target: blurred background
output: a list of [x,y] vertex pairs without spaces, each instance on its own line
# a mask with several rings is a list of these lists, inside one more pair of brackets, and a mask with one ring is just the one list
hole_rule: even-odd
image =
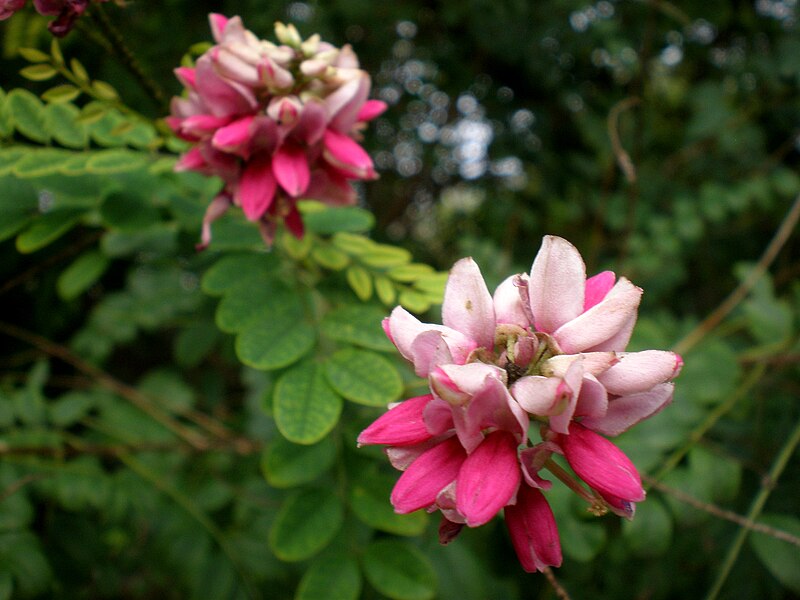
[[[492,288],[511,273],[527,271],[545,233],[564,236],[579,248],[591,273],[611,268],[645,289],[632,348],[672,348],[750,274],[800,193],[800,8],[794,0],[671,2],[664,0],[524,0],[265,2],[197,2],[168,0],[104,5],[104,12],[167,97],[181,92],[172,71],[192,44],[210,41],[207,12],[238,15],[256,35],[271,38],[273,21],[293,22],[304,37],[316,32],[335,45],[351,44],[374,82],[372,94],[390,105],[365,134],[381,180],[360,187],[361,205],[375,214],[374,239],[408,248],[416,260],[446,271],[460,256],[474,256]],[[568,495],[553,501],[566,560],[555,576],[573,598],[703,598],[725,572],[719,598],[800,598],[800,462],[792,436],[800,415],[800,253],[795,231],[749,295],[717,329],[684,347],[686,364],[672,407],[621,438],[620,444],[654,486],[633,522],[591,519]],[[267,598],[291,597],[304,567],[279,561],[264,543],[279,494],[259,477],[259,453],[161,457],[160,467],[176,477],[170,486],[141,473],[141,464],[98,453],[10,452],[2,441],[0,452],[0,596],[38,597],[233,598],[242,569]],[[185,335],[187,319],[211,323],[214,305],[196,289],[202,260],[192,256],[193,231],[180,230],[168,250],[156,239],[113,256],[113,265],[85,296],[64,303],[57,298],[56,282],[74,245],[94,243],[99,233],[86,225],[37,253],[18,254],[11,237],[1,243],[0,290],[3,320],[64,344],[123,379],[186,403],[197,403],[257,440],[269,440],[274,428],[260,406],[270,384],[265,374],[241,369],[215,333]],[[543,576],[522,574],[500,524],[466,532],[447,549],[437,547],[433,522],[415,543],[434,565],[437,599],[554,598],[556,593]],[[44,362],[30,346],[5,336],[0,343],[0,421],[5,433],[38,427],[25,397],[46,403],[70,388],[70,370]],[[79,58],[93,76],[112,83],[127,104],[155,119],[166,114],[166,104],[152,101],[99,45],[93,45],[92,20],[86,17],[62,43],[64,53]],[[48,48],[47,20],[29,9],[0,24],[0,86],[47,89],[20,77],[19,47]],[[200,527],[167,490],[173,484],[196,500],[214,525]],[[220,527],[242,561],[233,569],[215,546]],[[744,540],[740,517],[752,516],[779,531],[753,532]],[[137,416],[105,415],[108,427],[138,427]],[[213,196],[213,184],[194,186],[202,206]],[[220,344],[196,360],[187,347]],[[182,289],[163,283],[179,269]],[[180,259],[170,268],[158,261],[168,254]],[[363,598],[383,597],[365,584]],[[48,443],[33,436],[25,447]]]

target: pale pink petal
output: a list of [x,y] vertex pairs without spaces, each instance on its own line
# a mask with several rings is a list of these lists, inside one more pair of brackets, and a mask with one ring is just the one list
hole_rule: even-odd
[[461,390],[447,373],[439,367],[434,366],[430,372],[429,377],[429,385],[431,390],[436,397],[445,401],[449,405],[453,407],[465,406],[471,400],[471,395]]
[[632,502],[644,500],[645,495],[638,472],[633,464],[619,448],[607,439],[576,422],[571,424],[569,435],[560,435],[557,442],[562,448],[565,456],[571,467],[581,479],[598,492]]
[[424,331],[417,336],[411,344],[411,353],[414,357],[414,371],[421,377],[428,377],[433,370],[438,365],[455,362],[448,346],[441,331],[431,331]]
[[218,73],[227,79],[231,79],[248,86],[255,87],[259,85],[261,81],[259,72],[257,68],[254,64],[243,59],[239,54],[232,52],[230,48],[223,46],[218,46],[213,48],[209,51],[209,55],[214,63]]
[[466,458],[466,454],[456,438],[450,438],[428,450],[418,457],[403,473],[394,487],[391,496],[391,501],[397,513],[405,514],[434,504],[440,491],[457,477],[460,468]]
[[675,378],[678,374],[682,365],[681,357],[672,352],[655,350],[649,350],[633,353],[619,353],[620,362],[597,377],[611,394],[623,396],[647,391],[657,384],[665,382]]
[[442,307],[442,319],[445,326],[458,330],[477,343],[477,347],[492,349],[494,345],[495,319],[493,302],[479,268],[471,258],[460,259],[452,268],[447,281]]
[[586,417],[599,418],[604,416],[607,412],[609,404],[608,394],[605,387],[591,374],[585,373],[583,377],[580,392],[578,396],[573,417]]
[[525,328],[529,327],[531,323],[528,317],[529,310],[526,311],[520,295],[520,287],[517,281],[519,275],[513,275],[504,280],[496,289],[493,297],[493,301],[496,323],[513,324]]
[[211,228],[211,224],[225,213],[229,208],[232,202],[230,196],[226,193],[221,193],[214,198],[207,208],[202,221],[201,238],[201,242],[195,246],[197,251],[206,249],[210,243],[212,238]]
[[330,118],[330,126],[338,132],[345,134],[350,132],[357,120],[360,109],[367,99],[370,88],[370,78],[366,72],[360,71],[357,76],[345,83],[324,99]]
[[246,217],[252,221],[260,219],[270,206],[274,197],[276,189],[276,182],[272,172],[270,156],[258,155],[249,161],[243,171],[236,195],[237,202],[242,208]]
[[229,20],[224,15],[216,13],[209,13],[209,19],[212,35],[217,43],[221,43],[223,38],[223,33]]
[[604,271],[593,276],[587,279],[585,286],[584,312],[597,304],[604,299],[608,292],[613,288],[616,278],[615,272],[609,271]]
[[517,438],[506,431],[495,431],[487,436],[483,441],[463,463],[459,471],[456,486],[456,503],[458,512],[464,516],[468,525],[472,527],[483,525],[493,518],[513,497],[520,483],[521,475],[517,454]]
[[522,484],[518,492],[516,505],[505,506],[504,511],[507,525],[513,545],[521,565],[526,572],[542,571],[547,567],[558,567],[563,562],[558,532],[554,516],[543,494],[538,490]]
[[511,396],[503,381],[494,377],[487,377],[481,390],[474,394],[463,412],[464,419],[456,418],[462,416],[462,411],[454,411],[456,432],[468,453],[472,451],[478,445],[473,442],[477,438],[479,443],[483,432],[490,430],[502,430],[512,433],[520,444],[525,438],[529,421],[529,417],[522,408]]
[[629,342],[637,320],[637,314],[634,312],[615,335],[608,339],[590,348],[585,351],[601,352],[606,351],[621,352],[625,350]]
[[368,180],[377,177],[370,157],[363,148],[350,137],[329,128],[325,131],[323,156],[328,163],[352,178]]
[[497,366],[479,362],[474,362],[463,365],[451,364],[444,364],[440,366],[441,371],[449,377],[457,389],[469,395],[473,395],[484,389],[486,378],[493,378],[505,383],[507,376],[505,370]]
[[258,102],[252,90],[246,86],[230,80],[225,80],[215,73],[215,69],[210,56],[204,55],[197,60],[195,85],[198,92],[211,114],[218,116],[226,116],[251,113],[258,108]]
[[439,398],[435,398],[425,406],[423,413],[423,419],[427,429],[434,436],[442,435],[453,430],[454,426],[453,412],[449,404]]
[[554,236],[545,236],[532,266],[528,288],[531,308],[535,319],[536,329],[551,334],[564,324],[572,320],[583,312],[585,283],[586,277],[584,263],[577,249],[570,243],[562,238]]
[[552,357],[543,363],[541,368],[542,374],[546,376],[563,377],[571,364],[581,356],[584,372],[596,376],[604,372],[612,366],[620,362],[615,352],[585,352],[580,354],[565,354]]
[[538,376],[526,376],[519,379],[511,386],[510,391],[512,395],[525,411],[533,415],[543,416],[562,411],[566,406],[572,393],[570,389],[563,385],[563,378]]
[[604,416],[583,419],[582,424],[591,429],[608,436],[617,436],[639,422],[654,415],[662,410],[673,400],[674,383],[663,383],[654,386],[651,390],[614,399],[609,402],[607,411]]
[[280,186],[293,198],[301,197],[308,188],[310,180],[310,173],[307,156],[301,147],[284,143],[274,154],[272,166],[275,177]]
[[361,122],[370,121],[381,115],[381,114],[387,110],[388,106],[385,102],[378,100],[368,100],[360,107],[357,117],[357,121]]
[[187,67],[178,67],[173,71],[181,83],[187,88],[195,88],[195,69],[191,67]]
[[432,437],[427,428],[423,419],[423,412],[427,404],[434,398],[431,394],[410,398],[400,403],[382,415],[362,432],[357,439],[358,444],[382,444],[396,446],[412,445],[424,442]]
[[552,430],[561,433],[567,433],[576,410],[578,398],[582,392],[582,386],[584,381],[588,380],[592,376],[584,377],[583,359],[572,363],[565,374],[563,380],[563,384],[565,388],[571,391],[566,407],[561,411],[551,416],[549,420],[549,425]]
[[618,282],[600,303],[558,328],[553,335],[564,353],[572,354],[592,348],[612,338],[625,328],[632,316],[636,315],[642,292],[641,288],[635,286],[625,278],[621,278]]

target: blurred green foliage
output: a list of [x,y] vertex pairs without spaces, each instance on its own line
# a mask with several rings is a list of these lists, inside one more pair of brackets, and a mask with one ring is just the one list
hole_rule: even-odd
[[[164,97],[153,97],[129,74],[91,12],[59,46],[51,46],[45,20],[28,8],[0,26],[3,59],[0,95],[0,337],[0,598],[373,598],[467,600],[556,597],[545,577],[522,573],[501,523],[466,531],[447,549],[436,544],[435,523],[424,514],[395,515],[387,498],[396,475],[376,448],[356,449],[355,436],[391,402],[425,391],[380,332],[380,320],[397,302],[421,314],[440,300],[445,271],[462,255],[475,256],[491,287],[510,274],[527,270],[544,233],[562,235],[580,248],[592,273],[609,267],[646,289],[632,349],[673,347],[748,276],[799,193],[800,38],[794,1],[672,3],[665,0],[402,2],[166,2],[101,7]],[[798,495],[800,251],[793,235],[750,294],[721,325],[688,349],[673,406],[618,439],[653,487],[632,522],[591,517],[578,498],[558,483],[548,495],[558,522],[566,561],[555,577],[574,598],[694,598],[721,584],[720,598],[800,598]],[[391,104],[365,136],[382,178],[363,187],[361,207],[333,211],[309,202],[303,210],[309,233],[301,242],[280,234],[274,251],[266,252],[254,228],[232,212],[215,224],[213,245],[204,253],[195,252],[202,216],[219,183],[171,171],[180,145],[165,135],[166,99],[180,89],[171,72],[193,44],[209,41],[208,11],[242,15],[248,28],[267,38],[275,20],[289,21],[336,44],[351,43],[373,78],[373,95]],[[759,528],[742,547],[734,545],[745,516]]]

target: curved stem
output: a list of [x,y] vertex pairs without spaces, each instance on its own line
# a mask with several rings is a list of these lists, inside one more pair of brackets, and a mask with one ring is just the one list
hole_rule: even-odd
[[766,272],[792,234],[800,218],[800,195],[798,195],[783,220],[755,267],[749,273],[745,280],[710,314],[688,334],[672,348],[676,353],[683,354],[696,345],[706,335],[718,325],[750,292],[759,280]]
[[[762,483],[762,489],[754,500],[748,513],[746,519],[751,522],[758,518],[770,494],[776,485],[779,478],[800,441],[800,422],[799,420],[773,463],[769,473]],[[713,600],[717,597],[733,567],[749,532],[746,527],[739,530],[726,556],[722,566],[714,583],[705,600]]]

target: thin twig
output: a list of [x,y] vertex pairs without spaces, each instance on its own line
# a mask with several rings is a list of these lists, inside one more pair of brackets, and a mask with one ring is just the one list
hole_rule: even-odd
[[4,502],[8,498],[30,483],[37,481],[47,476],[46,474],[40,473],[35,474],[29,474],[14,482],[4,489],[0,495],[0,503]]
[[[757,519],[783,471],[800,442],[800,421],[798,421],[785,444],[774,461],[769,473],[762,482],[760,491],[754,500],[745,519],[752,522]],[[738,557],[749,531],[747,528],[742,528],[738,532],[726,556],[722,566],[706,600],[714,600],[719,594]]]
[[719,419],[733,408],[742,397],[746,396],[759,381],[766,371],[766,364],[758,363],[734,393],[730,394],[726,400],[709,413],[703,422],[689,434],[687,441],[670,456],[656,473],[651,477],[647,487],[661,480],[674,468],[678,465],[683,458],[702,438],[716,423]]
[[60,359],[69,364],[90,377],[100,385],[131,402],[135,406],[172,431],[192,446],[198,448],[203,448],[207,441],[205,437],[177,422],[165,411],[151,402],[149,398],[136,389],[114,378],[100,369],[78,357],[65,347],[39,335],[0,321],[0,332],[28,343],[49,355]]
[[236,438],[230,441],[214,440],[206,440],[202,447],[195,447],[189,446],[184,443],[166,442],[142,442],[126,444],[94,444],[84,443],[78,439],[65,442],[67,446],[12,446],[5,443],[0,443],[0,456],[37,456],[51,458],[67,459],[83,455],[90,455],[111,458],[118,457],[120,453],[157,452],[185,452],[232,451],[242,455],[246,455],[256,453],[262,450],[263,446],[260,442],[246,438]]
[[126,45],[122,36],[112,23],[101,6],[93,5],[90,13],[92,18],[99,26],[103,33],[108,39],[114,52],[123,64],[139,82],[159,109],[166,110],[166,96],[158,84],[147,75],[134,55]]
[[561,585],[558,581],[550,567],[545,567],[542,571],[553,589],[557,597],[561,600],[570,600],[570,597],[566,590]]
[[637,176],[635,167],[628,153],[624,148],[621,142],[619,131],[619,120],[621,113],[639,104],[641,99],[637,97],[628,97],[618,102],[610,109],[607,120],[607,127],[612,149],[618,164],[623,173],[630,184],[634,184],[637,180]]
[[744,281],[710,314],[688,334],[674,346],[673,350],[680,354],[685,353],[699,342],[706,335],[711,331],[749,294],[759,280],[766,272],[794,231],[800,216],[800,195],[798,195],[755,267],[748,274]]
[[721,508],[713,504],[704,502],[678,489],[670,487],[643,474],[642,479],[649,483],[654,489],[671,496],[681,502],[720,518],[733,522],[749,530],[759,532],[800,547],[800,537],[794,535],[785,531],[752,521],[747,518],[732,511]]

